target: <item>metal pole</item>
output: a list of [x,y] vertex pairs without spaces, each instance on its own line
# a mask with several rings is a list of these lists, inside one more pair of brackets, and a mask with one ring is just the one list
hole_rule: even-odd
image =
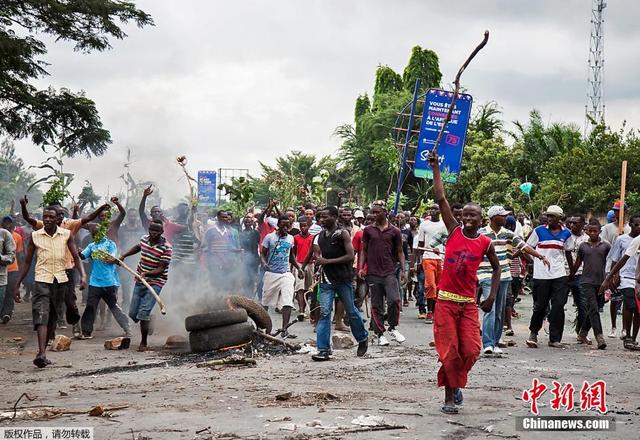
[[405,171],[408,152],[413,126],[416,106],[418,98],[421,81],[418,77],[415,84],[413,98],[408,124],[402,156],[401,167],[399,171],[394,208],[393,212],[397,215],[400,201],[400,196],[405,177]]

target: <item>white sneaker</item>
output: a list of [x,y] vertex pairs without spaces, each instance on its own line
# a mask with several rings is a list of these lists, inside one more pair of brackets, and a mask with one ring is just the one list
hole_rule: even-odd
[[378,337],[378,346],[389,346],[390,344],[389,340],[383,335],[382,335]]
[[396,329],[394,329],[389,332],[393,340],[394,340],[400,344],[404,342],[407,339]]
[[501,355],[505,352],[499,347],[497,346],[493,348],[493,354]]
[[611,329],[611,331],[608,336],[610,338],[616,338],[617,334],[617,330],[615,327]]
[[494,352],[494,347],[490,346],[487,347],[483,349],[483,354],[486,355],[492,355]]

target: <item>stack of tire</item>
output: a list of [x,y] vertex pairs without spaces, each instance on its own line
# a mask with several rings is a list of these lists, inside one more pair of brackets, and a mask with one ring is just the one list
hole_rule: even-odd
[[264,329],[267,333],[271,331],[272,325],[270,317],[261,305],[245,297],[239,296],[230,296],[225,299],[227,308],[190,316],[185,319],[185,327],[189,334],[190,347],[192,352],[206,352],[245,344],[251,341],[255,326],[247,320],[250,317],[258,329]]

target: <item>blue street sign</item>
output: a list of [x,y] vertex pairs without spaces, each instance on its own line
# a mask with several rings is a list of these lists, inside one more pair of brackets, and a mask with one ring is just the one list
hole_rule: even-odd
[[[438,154],[443,180],[447,182],[455,183],[460,170],[468,125],[470,117],[473,96],[466,94],[459,94],[451,118],[445,130],[438,148]],[[452,100],[453,93],[437,89],[430,89],[425,96],[425,102],[420,131],[418,146],[415,158],[414,175],[420,178],[433,178],[433,172],[427,161],[428,153],[432,150]]]
[[217,175],[216,171],[200,170],[198,173],[198,204],[205,207],[210,206],[215,206],[216,204],[217,184],[216,186],[217,179]]

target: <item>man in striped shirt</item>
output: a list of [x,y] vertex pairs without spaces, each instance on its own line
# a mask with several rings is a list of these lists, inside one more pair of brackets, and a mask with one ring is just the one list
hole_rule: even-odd
[[[511,231],[505,228],[506,218],[510,213],[502,206],[492,206],[487,212],[490,222],[488,226],[480,229],[479,233],[489,237],[493,245],[500,264],[501,275],[499,288],[491,311],[484,313],[482,327],[483,352],[485,355],[502,354],[502,350],[498,345],[502,335],[503,327],[503,318],[507,296],[511,281],[510,263],[512,258],[514,247],[539,259],[548,266],[549,262],[540,254],[526,244],[524,240]],[[486,254],[478,269],[477,275],[482,291],[482,301],[489,297],[491,289],[492,267]]]
[[558,205],[550,205],[545,213],[548,222],[536,227],[527,241],[529,245],[535,248],[548,259],[550,266],[534,261],[533,282],[533,288],[534,306],[529,328],[530,334],[526,342],[529,348],[538,348],[537,334],[542,327],[549,303],[551,303],[549,315],[549,346],[555,348],[564,348],[561,342],[564,328],[564,307],[567,301],[568,293],[568,279],[565,267],[566,258],[565,253],[567,248],[566,243],[572,233],[559,222],[564,215],[563,211]]
[[[142,237],[140,242],[120,257],[121,260],[134,254],[141,253],[140,261],[137,268],[137,272],[154,290],[159,295],[168,278],[168,272],[172,254],[172,247],[162,235],[164,231],[162,220],[152,220],[148,230],[149,234]],[[131,300],[129,311],[129,317],[135,322],[140,322],[141,334],[141,341],[138,351],[147,351],[147,337],[149,333],[150,317],[156,302],[155,298],[140,281],[136,281]]]

